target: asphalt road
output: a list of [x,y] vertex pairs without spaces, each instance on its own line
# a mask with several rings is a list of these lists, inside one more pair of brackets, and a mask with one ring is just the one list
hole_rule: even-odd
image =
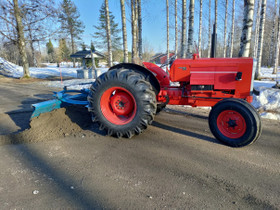
[[[170,107],[158,115],[153,124],[142,134],[131,139],[118,139],[105,136],[95,125],[81,133],[74,135],[26,144],[6,144],[0,146],[0,209],[55,209],[59,208],[80,209],[191,209],[280,209],[280,139],[279,122],[270,120],[263,120],[263,133],[259,140],[252,145],[242,148],[231,148],[221,144],[215,140],[208,128],[207,116],[208,110],[178,107]],[[5,134],[25,129],[28,122],[25,118],[30,114],[30,104],[51,96],[51,92],[48,88],[31,84],[14,83],[0,81],[0,134]]]

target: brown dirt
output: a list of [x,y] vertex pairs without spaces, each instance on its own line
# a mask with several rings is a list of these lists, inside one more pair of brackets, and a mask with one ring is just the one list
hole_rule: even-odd
[[66,107],[68,108],[63,108],[47,113],[42,114],[38,117],[34,118],[30,121],[30,128],[25,130],[22,132],[14,134],[4,135],[0,136],[0,145],[7,144],[13,144],[22,143],[35,142],[49,140],[59,137],[82,135],[82,132],[91,128],[92,124],[89,113],[85,108],[77,107]]

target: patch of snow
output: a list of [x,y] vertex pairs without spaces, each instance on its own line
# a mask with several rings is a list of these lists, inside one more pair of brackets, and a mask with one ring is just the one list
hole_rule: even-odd
[[254,95],[252,104],[261,114],[261,115],[263,118],[274,119],[280,120],[280,91],[279,89],[263,87],[259,87],[260,94],[259,95],[259,96]]

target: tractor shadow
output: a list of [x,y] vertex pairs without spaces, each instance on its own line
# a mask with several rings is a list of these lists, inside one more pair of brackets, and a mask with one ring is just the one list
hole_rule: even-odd
[[[174,127],[172,124],[172,122],[168,122],[168,124],[163,123],[158,120],[154,120],[156,121],[153,121],[152,126],[154,126],[161,129],[173,132],[190,137],[191,137],[206,141],[213,143],[223,145],[218,140],[212,137],[210,137],[206,135],[199,133],[199,129],[197,132],[193,132],[185,129],[186,128],[179,128],[180,125],[174,123]],[[207,116],[199,115],[200,114],[191,113],[183,111],[176,110],[170,109],[166,108],[168,109],[165,109],[165,113],[169,115],[169,114],[176,115],[184,117],[185,116],[192,117],[194,120],[193,124],[194,122],[198,120],[201,121],[205,121],[209,118]],[[192,129],[194,128],[189,128]]]
[[[17,133],[25,130],[26,129],[30,128],[30,120],[33,110],[32,104],[39,103],[48,100],[53,99],[52,94],[38,94],[33,97],[31,97],[25,98],[18,107],[19,109],[6,112],[4,114],[8,115],[10,119],[14,122],[15,126],[15,128],[12,128],[13,132],[12,133]],[[10,134],[10,133],[1,133],[1,135]]]
[[92,121],[91,114],[89,113],[87,108],[82,106],[76,105],[77,106],[73,105],[71,106],[65,107],[66,111],[65,114],[69,117],[72,122],[76,124],[83,130],[87,130],[99,135],[106,136],[106,132],[103,130],[99,130],[99,127],[97,123],[93,123]]

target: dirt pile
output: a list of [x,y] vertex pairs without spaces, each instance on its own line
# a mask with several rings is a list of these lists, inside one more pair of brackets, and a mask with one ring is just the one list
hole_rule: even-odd
[[77,107],[66,107],[68,108],[63,108],[47,113],[42,114],[38,117],[32,119],[30,123],[30,128],[25,130],[21,133],[5,135],[6,136],[0,136],[0,144],[21,143],[31,142],[35,142],[53,139],[60,137],[74,135],[78,134],[86,130],[90,129],[92,123],[90,118],[90,114],[88,112],[85,108]]

